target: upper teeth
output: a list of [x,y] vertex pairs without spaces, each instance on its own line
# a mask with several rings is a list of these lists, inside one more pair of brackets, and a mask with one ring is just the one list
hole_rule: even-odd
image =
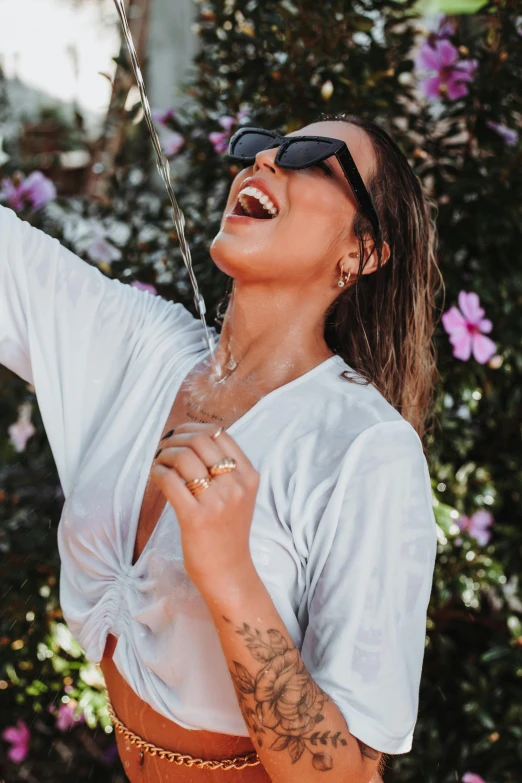
[[274,216],[278,214],[278,210],[273,203],[265,193],[256,187],[246,186],[240,193],[238,198],[244,210],[250,215],[244,196],[250,196],[259,200],[265,210]]

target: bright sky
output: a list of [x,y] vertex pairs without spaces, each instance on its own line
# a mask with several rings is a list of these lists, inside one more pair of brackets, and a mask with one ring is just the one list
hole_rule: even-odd
[[68,102],[76,98],[81,107],[97,114],[103,113],[107,106],[110,94],[110,83],[98,71],[104,71],[113,76],[115,65],[110,58],[118,53],[119,43],[119,18],[112,0],[91,0],[80,2],[73,0],[0,0],[0,60],[7,78],[17,77],[27,85],[42,91],[53,97]]

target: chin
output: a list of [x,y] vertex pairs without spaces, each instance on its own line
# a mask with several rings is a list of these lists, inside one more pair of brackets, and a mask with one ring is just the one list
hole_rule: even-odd
[[232,235],[225,230],[221,229],[211,243],[209,250],[211,258],[218,269],[227,275],[234,278],[245,279],[245,272],[256,270],[258,272],[261,267],[258,253],[255,258],[252,252],[252,241],[246,238]]
[[[217,267],[221,271],[226,274],[233,277],[237,266],[237,253],[233,254],[231,244],[232,246],[231,238],[221,229],[214,238],[210,246],[209,250],[212,260]],[[233,263],[233,258],[236,263]]]

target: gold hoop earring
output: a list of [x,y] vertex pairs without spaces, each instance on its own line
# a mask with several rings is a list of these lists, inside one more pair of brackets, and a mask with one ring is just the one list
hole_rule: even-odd
[[349,270],[347,277],[346,274],[342,269],[341,274],[341,276],[338,282],[338,286],[340,287],[344,287],[349,282],[351,275],[351,270]]

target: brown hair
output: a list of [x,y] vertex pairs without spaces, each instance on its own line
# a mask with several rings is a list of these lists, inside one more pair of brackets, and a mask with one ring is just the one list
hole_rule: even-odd
[[[364,213],[357,211],[354,221],[354,232],[359,240],[359,268],[355,282],[338,296],[326,313],[324,338],[331,350],[338,354],[368,383],[372,383],[388,401],[414,428],[422,440],[433,424],[426,426],[432,411],[435,384],[439,379],[436,350],[433,338],[435,326],[435,295],[444,285],[437,261],[438,238],[436,226],[437,205],[424,191],[422,183],[411,167],[406,156],[383,127],[354,114],[322,114],[318,121],[341,120],[362,128],[370,138],[377,160],[377,169],[372,175],[367,188],[380,221],[381,237],[375,243],[379,267],[372,273],[363,275],[365,234],[373,236],[370,223]],[[388,241],[391,251],[389,260],[382,266],[382,240]],[[348,371],[342,375],[351,382],[362,382],[348,376]]]

